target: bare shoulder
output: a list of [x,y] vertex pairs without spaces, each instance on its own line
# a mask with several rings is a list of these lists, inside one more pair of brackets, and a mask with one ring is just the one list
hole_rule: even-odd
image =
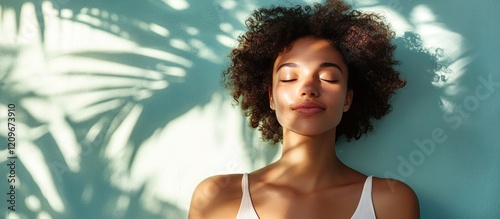
[[241,182],[242,174],[229,174],[227,175],[218,175],[207,178],[200,182],[194,191],[192,197],[189,212],[189,219],[206,218],[226,218],[235,217],[239,208],[240,202],[242,196],[241,187]]
[[372,196],[373,204],[375,209],[376,217],[384,219],[387,218],[406,218],[410,219],[415,218],[419,218],[419,206],[418,199],[414,191],[406,184],[398,180],[390,179],[378,178],[374,177],[372,184]]

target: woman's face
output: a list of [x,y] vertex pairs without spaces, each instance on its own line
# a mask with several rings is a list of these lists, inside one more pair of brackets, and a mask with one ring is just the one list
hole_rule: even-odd
[[270,107],[275,111],[278,121],[283,126],[284,135],[289,131],[302,135],[312,136],[321,134],[331,131],[335,132],[335,128],[339,123],[344,112],[348,110],[353,96],[352,91],[347,91],[348,70],[342,55],[325,40],[310,37],[297,39],[292,45],[290,49],[280,54],[274,62],[272,88],[269,93],[270,97]]

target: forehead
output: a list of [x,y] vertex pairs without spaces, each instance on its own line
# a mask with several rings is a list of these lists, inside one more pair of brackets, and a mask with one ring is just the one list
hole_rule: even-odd
[[324,62],[332,62],[340,66],[341,66],[342,70],[347,70],[347,66],[341,53],[335,48],[326,40],[317,38],[309,37],[301,38],[295,41],[287,48],[283,52],[279,54],[275,61],[274,66],[274,70],[281,64],[288,62],[297,62],[301,64],[309,64],[313,65],[320,64]]

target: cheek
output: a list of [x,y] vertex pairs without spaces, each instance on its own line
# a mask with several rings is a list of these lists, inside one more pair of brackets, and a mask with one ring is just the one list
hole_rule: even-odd
[[291,92],[286,89],[284,89],[277,87],[279,88],[274,89],[273,92],[274,106],[276,109],[277,110],[282,109],[291,105],[293,101],[292,100],[292,96]]
[[286,92],[286,89],[279,88],[275,88],[274,90],[273,88],[273,96],[274,112],[279,124],[283,126],[284,122],[288,121],[286,113],[288,108],[291,106],[292,102],[291,94],[288,92]]
[[331,107],[336,114],[341,117],[343,115],[345,107],[346,99],[346,92],[340,91],[336,91],[338,92],[333,92],[330,94],[332,97],[329,102],[330,107]]

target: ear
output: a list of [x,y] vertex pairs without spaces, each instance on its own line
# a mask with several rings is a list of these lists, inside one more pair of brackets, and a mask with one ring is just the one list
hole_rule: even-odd
[[276,110],[275,109],[274,101],[272,93],[272,88],[270,88],[268,90],[268,94],[270,107],[272,110]]
[[353,90],[351,89],[350,88],[347,92],[345,101],[344,106],[344,112],[347,112],[349,109],[352,103],[353,95]]

